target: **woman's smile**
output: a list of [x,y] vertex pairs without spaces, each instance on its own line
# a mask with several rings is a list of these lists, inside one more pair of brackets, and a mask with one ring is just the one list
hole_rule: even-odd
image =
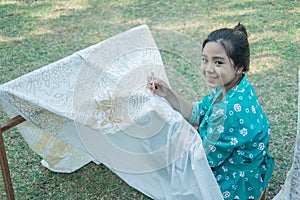
[[206,78],[207,82],[213,83],[214,82],[218,79],[217,76],[214,76],[206,75]]

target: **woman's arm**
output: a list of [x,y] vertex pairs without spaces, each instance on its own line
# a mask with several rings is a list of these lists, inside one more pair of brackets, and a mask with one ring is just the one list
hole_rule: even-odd
[[152,77],[154,76],[149,76],[151,77],[148,77],[148,83],[147,88],[157,95],[165,98],[173,108],[174,109],[182,114],[183,118],[184,117],[188,122],[192,113],[192,107],[193,107],[192,103],[188,101],[179,95],[169,88],[167,84],[162,80],[157,78]]

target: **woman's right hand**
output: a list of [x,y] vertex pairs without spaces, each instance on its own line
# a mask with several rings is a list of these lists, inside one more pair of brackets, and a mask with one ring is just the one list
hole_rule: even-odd
[[151,76],[148,76],[147,81],[148,79],[147,88],[155,94],[166,99],[173,108],[174,109],[181,113],[183,117],[187,120],[189,120],[190,116],[191,116],[193,104],[171,90],[166,82],[158,78],[154,77],[154,73],[151,73]]
[[171,91],[171,90],[165,81],[161,80],[161,79],[154,77],[154,75],[152,71],[151,76],[148,76],[147,79],[148,83],[147,84],[147,89],[148,89],[158,96],[166,98]]

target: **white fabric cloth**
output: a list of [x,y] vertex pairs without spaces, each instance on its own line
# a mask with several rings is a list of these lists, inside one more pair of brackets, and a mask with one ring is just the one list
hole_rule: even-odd
[[298,121],[297,134],[295,146],[294,155],[292,166],[288,173],[284,184],[281,190],[273,199],[274,200],[299,200],[300,198],[300,147],[300,70],[298,73],[299,82],[298,95]]
[[200,137],[195,129],[163,99],[152,94],[146,88],[147,76],[152,72],[158,77],[168,82],[159,51],[147,26],[143,25],[125,32],[49,65],[18,78],[0,86],[0,98],[3,109],[12,117],[18,114],[22,115],[27,121],[19,125],[19,130],[30,147],[43,158],[42,164],[53,171],[69,173],[73,172],[89,162],[103,163],[130,185],[153,199],[223,199],[220,190],[207,162]]

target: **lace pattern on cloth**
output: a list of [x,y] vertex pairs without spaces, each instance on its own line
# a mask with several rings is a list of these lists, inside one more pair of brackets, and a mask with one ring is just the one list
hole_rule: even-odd
[[27,121],[19,125],[19,130],[31,149],[41,156],[43,165],[53,171],[69,173],[73,172],[92,161],[104,164],[130,185],[153,199],[222,199],[221,193],[207,162],[201,139],[196,130],[162,98],[155,96],[146,89],[147,76],[152,72],[157,76],[169,84],[160,55],[150,31],[146,24],[125,32],[30,73],[0,86],[0,98],[2,106],[9,116],[13,117],[18,114],[22,115]]

